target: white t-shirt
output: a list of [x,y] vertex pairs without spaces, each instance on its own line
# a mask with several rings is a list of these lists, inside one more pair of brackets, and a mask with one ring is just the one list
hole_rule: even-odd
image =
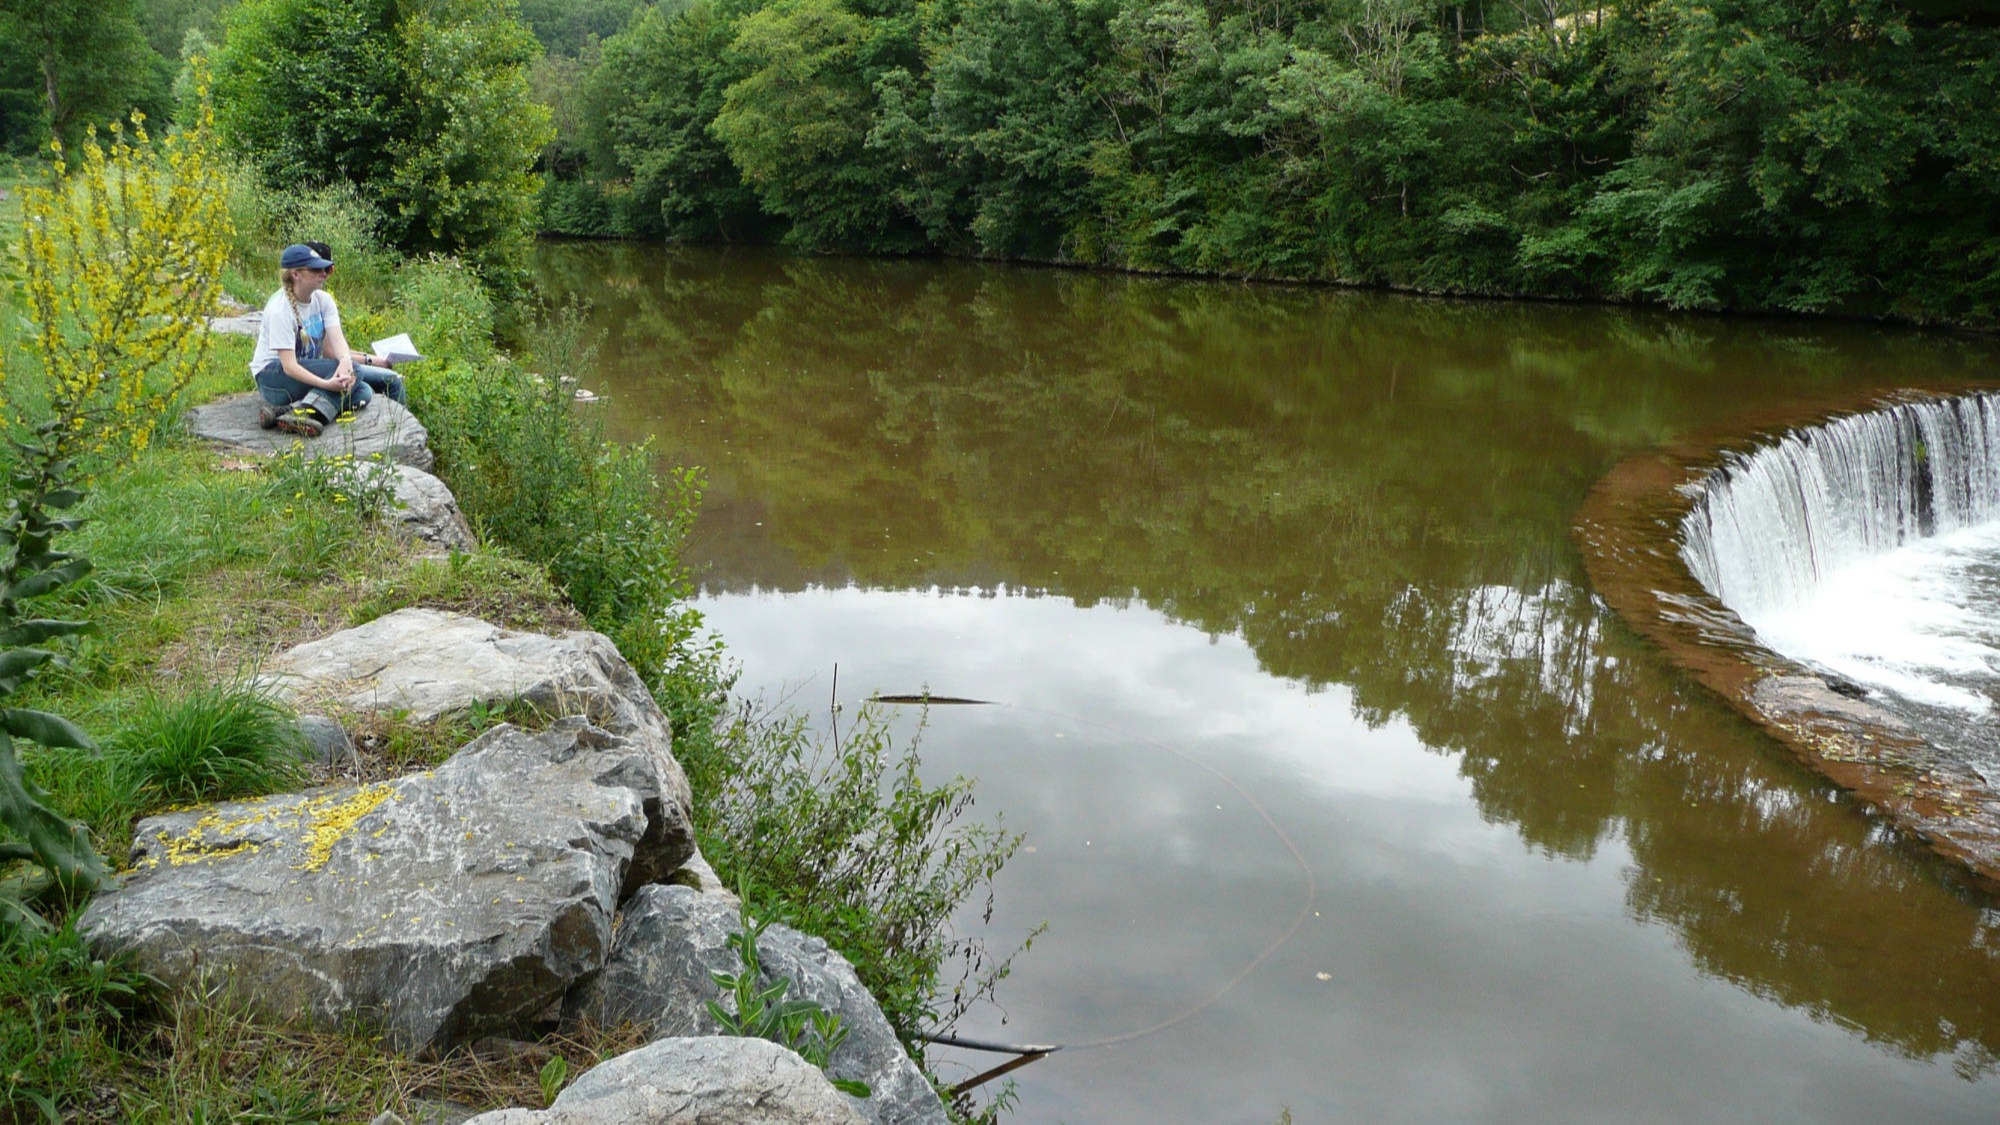
[[296,359],[302,360],[322,357],[327,330],[341,327],[335,300],[323,289],[315,291],[307,301],[295,307],[282,288],[273,294],[264,307],[262,321],[250,367],[252,376],[276,359],[278,350],[294,350]]

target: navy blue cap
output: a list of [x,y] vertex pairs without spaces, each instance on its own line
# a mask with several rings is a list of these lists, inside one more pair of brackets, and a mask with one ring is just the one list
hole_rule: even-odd
[[302,244],[295,244],[285,248],[281,255],[281,268],[288,269],[306,268],[313,269],[327,269],[333,265],[330,261],[317,255],[310,247]]

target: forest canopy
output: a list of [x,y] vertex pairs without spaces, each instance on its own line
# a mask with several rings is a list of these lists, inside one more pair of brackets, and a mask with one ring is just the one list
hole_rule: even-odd
[[[1689,308],[1815,312],[1990,326],[2000,320],[2000,3],[1984,0],[628,0],[0,0],[0,144],[19,154],[137,106],[169,111],[180,54],[215,43],[224,132],[275,175],[351,181],[406,248],[471,250],[527,232],[688,240],[779,241],[809,251],[949,254],[1118,268],[1352,283],[1439,292],[1629,300]],[[290,115],[272,88],[318,75],[311,115]]]
[[546,224],[565,231],[679,238],[775,238],[811,250],[932,251],[1125,268],[1352,282],[1446,292],[1630,299],[1694,308],[1775,309],[1992,323],[2000,306],[2000,37],[1990,6],[1963,0],[1621,0],[1318,0],[668,0],[608,40],[575,95],[592,107],[576,134],[558,140]]

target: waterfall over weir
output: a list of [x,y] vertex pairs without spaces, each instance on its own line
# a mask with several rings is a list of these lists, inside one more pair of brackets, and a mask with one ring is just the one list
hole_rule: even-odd
[[1700,584],[1751,626],[1767,647],[1796,660],[1923,704],[1964,712],[1988,712],[2000,694],[2000,396],[1982,395],[1901,404],[1792,432],[1773,445],[1731,457],[1699,486],[1703,491],[1681,523],[1681,556]]

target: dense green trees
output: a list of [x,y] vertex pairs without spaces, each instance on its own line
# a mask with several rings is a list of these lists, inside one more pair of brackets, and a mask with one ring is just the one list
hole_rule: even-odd
[[403,249],[465,251],[490,268],[506,265],[530,231],[784,242],[811,250],[949,253],[1149,270],[1339,281],[1449,292],[1633,299],[1686,307],[1828,312],[1990,325],[2000,319],[2000,17],[1985,0],[769,0],[0,0],[0,150],[24,153],[140,106],[157,117],[171,109],[182,46],[195,31],[216,49],[220,127],[278,185],[348,181],[384,215],[385,233]]
[[86,128],[125,120],[134,107],[162,120],[181,96],[174,83],[187,33],[195,30],[213,36],[222,15],[236,0],[0,0],[0,152],[22,155],[38,150],[57,135],[73,148]]
[[533,229],[536,186],[530,168],[550,134],[548,111],[530,98],[526,69],[539,51],[506,0],[246,0],[227,19],[227,37],[217,60],[218,122],[226,139],[257,164],[271,184],[289,187],[349,182],[381,212],[390,241],[405,250],[461,253],[490,270],[511,270]]
[[140,23],[136,0],[0,0],[0,146],[18,153],[35,149],[54,136],[75,147],[86,126],[122,120],[136,106],[155,111],[162,107],[171,72],[164,59],[149,47]]
[[[514,0],[0,0],[0,150],[22,155],[43,147],[53,134],[73,143],[86,127],[121,120],[135,105],[163,121],[191,91],[182,57],[197,50],[211,55],[218,126],[226,141],[280,191],[349,183],[380,218],[380,233],[404,251],[459,253],[503,285],[515,277],[536,226],[539,183],[533,169],[550,137],[549,112],[531,93],[528,75],[543,51],[520,21]],[[551,1],[533,5],[552,31],[585,44],[624,24],[635,0],[607,0],[567,6]]]
[[1681,306],[1832,311],[1990,324],[2000,305],[2000,27],[1956,0],[1638,0],[1479,5],[1423,0],[668,0],[610,38],[584,84],[592,101],[563,170],[561,229],[708,237],[778,234],[802,248],[901,251],[915,248],[1146,269],[1354,281],[1444,291],[1633,298]]

